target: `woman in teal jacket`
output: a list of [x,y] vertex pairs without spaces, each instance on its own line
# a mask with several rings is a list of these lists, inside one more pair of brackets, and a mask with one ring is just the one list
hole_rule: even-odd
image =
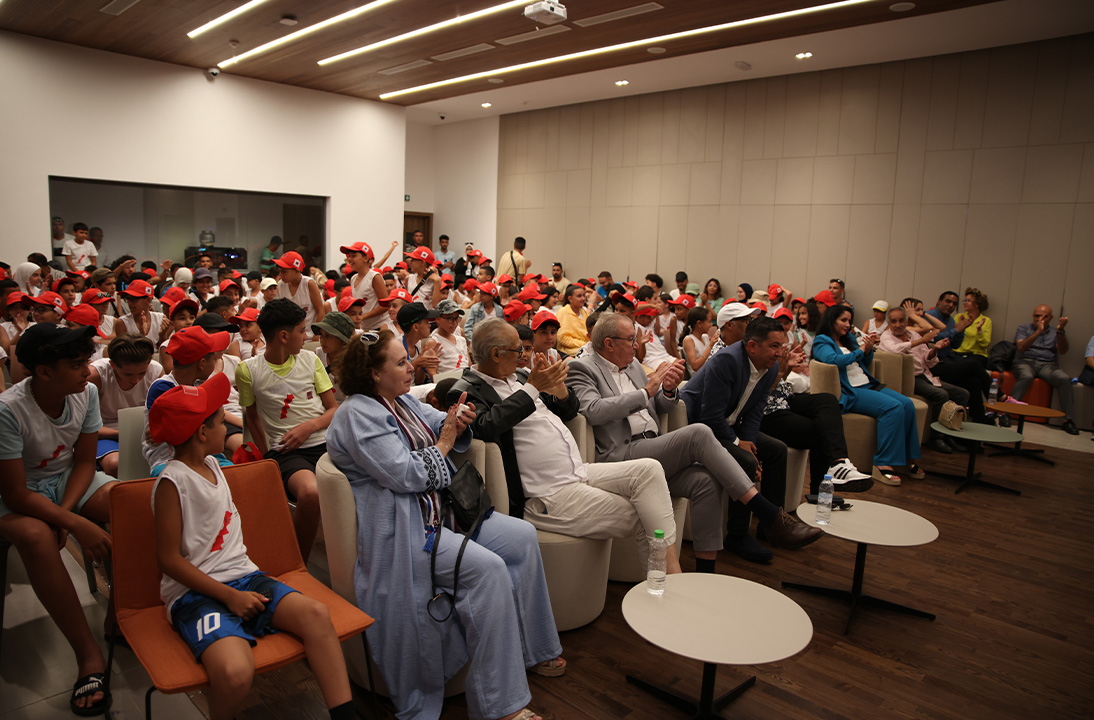
[[878,440],[874,463],[888,485],[900,485],[900,479],[893,466],[905,466],[911,478],[922,479],[924,474],[914,461],[920,457],[920,447],[914,406],[909,398],[882,385],[867,370],[873,359],[874,341],[868,336],[861,350],[851,330],[854,312],[846,306],[836,305],[825,311],[813,343],[812,351],[814,360],[837,366],[841,387],[840,405],[844,413],[855,412],[873,417],[877,420]]

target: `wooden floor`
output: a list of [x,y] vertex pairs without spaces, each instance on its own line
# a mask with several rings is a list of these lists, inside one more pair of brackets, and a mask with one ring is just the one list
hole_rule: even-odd
[[[838,601],[786,590],[808,613],[814,624],[814,638],[804,652],[783,662],[754,667],[719,667],[717,692],[722,693],[754,673],[758,683],[722,714],[738,719],[807,718],[1077,718],[1094,716],[1094,538],[1090,510],[1094,503],[1094,459],[1088,454],[1049,448],[1055,469],[1023,459],[978,458],[987,478],[1022,490],[1021,498],[984,488],[972,488],[956,496],[948,480],[906,481],[902,487],[877,486],[863,498],[895,505],[929,518],[941,531],[938,541],[918,548],[870,548],[863,591],[938,614],[935,622],[868,608],[860,610],[849,635],[842,634],[848,609]],[[647,644],[626,626],[619,605],[629,586],[612,583],[605,612],[595,623],[561,636],[570,671],[560,680],[530,676],[534,709],[549,719],[594,718],[666,719],[684,716],[624,682],[628,672],[673,685],[682,692],[698,695],[701,665]],[[777,551],[773,565],[757,566],[725,556],[718,560],[718,572],[740,576],[778,589],[783,579],[850,587],[856,546],[828,536],[803,551]],[[257,701],[242,718],[326,717],[314,681],[301,664],[264,677],[252,695]],[[966,458],[927,452],[923,467],[964,472]],[[467,718],[463,697],[451,699],[442,717],[447,720]],[[695,561],[686,543],[682,563],[690,571]],[[301,688],[317,701],[301,708]],[[395,717],[389,703],[383,701],[383,717]]]

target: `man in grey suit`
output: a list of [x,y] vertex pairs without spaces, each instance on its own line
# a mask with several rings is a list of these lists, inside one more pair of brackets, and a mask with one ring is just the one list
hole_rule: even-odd
[[671,495],[692,500],[693,545],[699,571],[713,572],[716,553],[723,547],[722,536],[721,490],[729,491],[731,498],[755,512],[771,543],[785,547],[800,547],[817,539],[822,531],[803,524],[760,495],[742,467],[718,441],[709,427],[700,423],[661,435],[657,415],[671,411],[678,401],[677,387],[683,376],[683,362],[662,363],[649,377],[635,357],[635,326],[627,317],[608,313],[593,327],[592,355],[570,363],[569,378],[581,412],[594,429],[598,462],[653,458],[663,466]]

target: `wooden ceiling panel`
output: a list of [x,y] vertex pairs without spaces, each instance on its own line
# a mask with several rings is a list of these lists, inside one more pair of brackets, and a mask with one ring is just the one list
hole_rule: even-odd
[[[533,31],[536,26],[517,7],[322,67],[316,61],[416,29],[498,4],[502,0],[394,0],[382,6],[226,68],[232,74],[372,99],[388,92],[584,50],[817,5],[824,0],[658,0],[663,9],[587,27],[576,26],[575,21],[644,4],[647,0],[569,0],[566,31],[508,46],[496,40]],[[0,6],[0,29],[202,69],[365,4],[366,0],[270,0],[192,40],[185,33],[243,4],[246,0],[141,0],[117,17],[99,11],[109,0],[71,0],[62,4],[36,0],[5,0]],[[669,52],[653,57],[641,47],[505,74],[505,84],[513,85],[657,59],[904,18],[888,9],[891,0],[878,1],[662,43]],[[485,78],[401,96],[388,102],[408,105],[480,91],[490,87]],[[995,0],[917,0],[914,14],[924,14],[988,3]],[[490,49],[438,62],[431,58],[481,44],[490,45]],[[403,72],[381,75],[380,71],[410,64],[419,65]],[[287,14],[296,17],[298,24],[289,28],[278,21]]]

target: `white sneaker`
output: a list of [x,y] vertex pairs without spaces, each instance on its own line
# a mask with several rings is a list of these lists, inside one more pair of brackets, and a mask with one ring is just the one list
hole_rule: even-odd
[[837,491],[852,493],[857,492],[864,492],[870,489],[874,483],[872,476],[860,472],[848,459],[834,464],[825,473],[832,476],[833,483]]

